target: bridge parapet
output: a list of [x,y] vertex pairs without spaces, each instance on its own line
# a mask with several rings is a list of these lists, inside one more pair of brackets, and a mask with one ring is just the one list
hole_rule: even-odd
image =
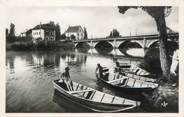
[[[157,34],[153,35],[146,35],[132,36],[127,36],[115,38],[96,38],[90,39],[80,40],[76,40],[72,42],[81,42],[96,41],[108,41],[106,40],[111,41],[118,40],[116,41],[121,40],[141,40],[146,39],[147,40],[158,39],[159,37],[159,35]],[[169,33],[168,36],[168,38],[171,38],[177,40],[179,36],[179,34],[177,33]]]
[[[132,36],[128,36],[116,38],[100,38],[90,39],[80,40],[72,41],[77,45],[79,43],[84,42],[88,43],[89,46],[93,48],[94,47],[101,41],[106,41],[111,44],[113,48],[118,48],[120,45],[121,44],[127,41],[134,42],[138,43],[142,48],[148,48],[154,43],[158,41],[159,37],[159,35],[157,34],[153,35],[148,35]],[[168,36],[168,40],[170,41],[174,41],[174,42],[178,43],[178,39],[179,35],[178,33],[169,33]]]

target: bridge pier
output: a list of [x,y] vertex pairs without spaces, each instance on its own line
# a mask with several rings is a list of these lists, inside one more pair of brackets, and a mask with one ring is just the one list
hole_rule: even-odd
[[86,43],[91,47],[89,48],[95,48],[95,47],[97,43],[98,42],[95,42],[91,40],[92,41]]
[[123,41],[117,41],[115,38],[112,43],[112,41],[107,41],[112,45],[113,49],[118,49],[121,43],[125,42]]

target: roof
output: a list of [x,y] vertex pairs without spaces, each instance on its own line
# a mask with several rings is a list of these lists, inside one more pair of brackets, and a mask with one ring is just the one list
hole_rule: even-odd
[[69,26],[67,30],[66,31],[67,33],[72,32],[78,32],[80,28],[81,29],[83,30],[81,26],[79,25],[77,26]]
[[25,32],[27,33],[31,33],[32,31],[32,29],[30,29]]
[[40,24],[34,27],[33,30],[36,29],[44,29],[48,30],[55,29],[55,26],[53,22],[49,22],[51,23],[41,24]]

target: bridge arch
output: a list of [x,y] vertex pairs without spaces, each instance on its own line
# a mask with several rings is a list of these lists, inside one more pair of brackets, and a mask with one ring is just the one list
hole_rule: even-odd
[[144,45],[143,40],[131,40],[130,42],[136,43],[140,45],[141,48],[144,48]]
[[108,41],[102,40],[104,41],[100,41],[96,42],[94,46],[93,45],[94,48],[103,46],[104,47],[113,47],[113,44]]
[[134,41],[128,40],[126,41],[124,41],[120,43],[119,47],[121,48],[122,46],[125,47],[126,47],[128,43],[133,43],[137,44],[136,47],[138,47],[142,48],[142,46],[138,43],[136,42],[138,41]]
[[86,42],[76,42],[78,43],[74,43],[75,47],[75,48],[86,47],[84,48],[88,47],[87,48],[91,46]]
[[158,40],[153,40],[155,41],[151,41],[147,46],[147,48],[149,48],[153,45],[159,42]]

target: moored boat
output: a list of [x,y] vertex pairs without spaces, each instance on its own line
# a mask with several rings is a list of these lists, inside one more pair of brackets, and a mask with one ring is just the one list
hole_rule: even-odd
[[156,82],[158,80],[156,79],[144,76],[142,76],[134,74],[127,72],[121,72],[122,75],[136,79],[148,82]]
[[127,111],[136,107],[140,105],[140,103],[141,102],[128,99],[121,97],[114,96],[106,93],[101,92],[92,88],[86,86],[75,82],[74,81],[68,82],[67,82],[63,79],[62,83],[57,80],[53,81],[54,88],[59,91],[62,95],[71,101],[75,103],[92,111],[97,112],[110,112],[108,113],[115,112],[120,112]]
[[145,92],[149,92],[153,91],[157,86],[158,88],[158,84],[153,82],[148,82],[143,80],[130,77],[126,76],[116,73],[113,74],[115,75],[109,75],[109,72],[108,74],[108,78],[106,74],[107,73],[103,73],[103,76],[99,77],[101,78],[96,78],[108,85],[109,87],[114,88],[118,90],[127,91],[131,93],[131,92],[138,93]]
[[121,67],[120,65],[120,69],[122,72],[126,72],[134,74],[141,76],[150,76],[151,74],[147,71],[133,64],[129,64],[131,65],[127,65],[127,67],[122,67],[124,66]]
[[[142,76],[138,75],[128,72],[124,71],[120,71],[120,75],[126,76],[131,78],[139,80],[149,82],[153,82],[154,84],[157,80],[157,79],[150,77]],[[109,74],[109,69],[106,67],[104,67],[103,70],[104,79],[108,79],[107,78]]]

